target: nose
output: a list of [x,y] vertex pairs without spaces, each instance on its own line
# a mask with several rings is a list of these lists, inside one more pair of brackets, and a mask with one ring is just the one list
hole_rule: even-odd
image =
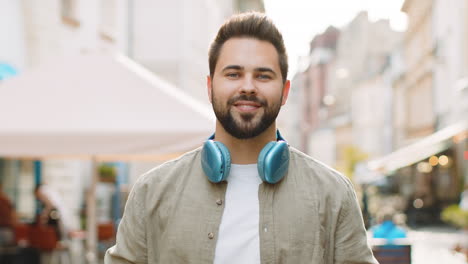
[[240,93],[243,94],[256,94],[257,92],[257,88],[252,77],[248,76],[246,76],[243,81],[240,88]]

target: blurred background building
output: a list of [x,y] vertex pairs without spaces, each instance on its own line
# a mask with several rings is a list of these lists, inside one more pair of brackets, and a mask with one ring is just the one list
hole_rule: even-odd
[[382,156],[384,147],[381,143],[389,140],[381,140],[385,132],[385,121],[389,121],[389,106],[391,102],[387,96],[383,96],[390,88],[388,82],[382,75],[383,71],[391,65],[390,55],[397,45],[401,37],[401,33],[394,32],[387,21],[382,20],[375,22],[370,22],[366,11],[357,15],[344,29],[329,28],[323,33],[312,40],[307,69],[298,73],[302,82],[295,91],[302,94],[301,110],[300,133],[297,137],[301,139],[299,148],[325,162],[339,166],[344,166],[344,149],[354,144],[364,151]]
[[[345,173],[364,189],[370,185],[388,192],[389,196],[398,197],[398,203],[393,206],[407,213],[409,223],[415,225],[441,223],[441,213],[444,208],[459,201],[464,182],[468,182],[468,168],[466,159],[468,119],[467,98],[468,81],[467,38],[468,1],[420,1],[406,0],[400,9],[408,16],[408,26],[406,32],[395,32],[390,27],[388,21],[382,20],[370,22],[366,12],[359,13],[349,24],[341,28],[329,28],[311,40],[309,56],[301,59],[300,69],[293,78],[294,88],[292,98],[299,98],[295,114],[301,118],[292,117],[294,138],[300,139],[296,144],[300,149]],[[373,205],[373,212],[392,199],[384,199]]]

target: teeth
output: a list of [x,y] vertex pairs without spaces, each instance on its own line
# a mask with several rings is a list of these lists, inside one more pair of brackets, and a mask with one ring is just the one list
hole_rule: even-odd
[[243,110],[253,110],[257,108],[256,106],[250,105],[238,105],[238,109],[239,108]]

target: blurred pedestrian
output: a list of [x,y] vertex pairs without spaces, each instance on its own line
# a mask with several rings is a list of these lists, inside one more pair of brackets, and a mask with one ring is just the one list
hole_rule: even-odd
[[21,237],[28,234],[27,230],[23,235],[24,230],[27,226],[19,222],[15,209],[8,197],[3,191],[3,187],[0,182],[0,249],[5,248],[6,252],[0,251],[0,264],[6,264],[10,263],[15,264],[40,264],[40,258],[39,251],[29,246],[29,242],[27,237]]
[[347,178],[305,154],[289,146],[276,129],[276,118],[282,105],[286,103],[290,88],[290,82],[287,78],[287,56],[281,34],[269,18],[259,13],[247,13],[233,16],[220,29],[209,51],[209,75],[207,79],[208,95],[217,119],[215,133],[199,148],[154,169],[139,179],[129,197],[123,217],[118,228],[116,245],[108,250],[105,259],[106,264],[129,263],[321,263],[377,263],[367,242],[366,232],[357,199],[351,183]]
[[388,209],[383,209],[383,211],[379,217],[380,224],[371,228],[372,233],[374,238],[381,238],[386,239],[387,244],[392,244],[395,239],[406,238],[406,230],[396,225],[394,219],[395,215],[394,210],[386,208]]
[[15,209],[13,205],[8,197],[4,192],[2,183],[0,183],[0,246],[7,246],[15,244],[15,227],[17,223],[17,217]]
[[69,218],[68,211],[66,207],[63,203],[63,198],[54,190],[48,186],[44,184],[38,184],[35,189],[34,192],[36,198],[39,203],[39,213],[37,217],[37,222],[42,225],[48,225],[54,228],[57,236],[58,240],[65,240],[68,238],[69,226]]

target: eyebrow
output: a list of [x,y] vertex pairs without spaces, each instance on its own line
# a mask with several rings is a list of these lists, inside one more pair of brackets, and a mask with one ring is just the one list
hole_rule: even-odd
[[225,67],[224,67],[222,71],[223,72],[227,70],[243,70],[244,68],[244,67],[237,65],[229,65]]
[[[254,71],[259,72],[269,72],[275,75],[275,76],[277,75],[275,71],[273,69],[266,67],[257,67],[259,68],[255,68]],[[224,67],[222,71],[223,72],[227,70],[244,70],[244,67],[243,67],[239,65],[229,65],[225,67]]]
[[273,69],[266,67],[261,67],[253,69],[258,72],[269,72],[275,75],[275,76],[277,75],[275,71]]

